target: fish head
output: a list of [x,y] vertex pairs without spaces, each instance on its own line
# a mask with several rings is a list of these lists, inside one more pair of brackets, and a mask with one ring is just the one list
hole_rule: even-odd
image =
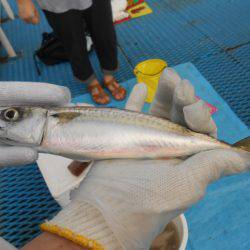
[[43,136],[45,124],[46,124],[47,110],[45,109],[33,107],[0,107],[0,142],[10,145],[29,146],[37,146],[41,143]]

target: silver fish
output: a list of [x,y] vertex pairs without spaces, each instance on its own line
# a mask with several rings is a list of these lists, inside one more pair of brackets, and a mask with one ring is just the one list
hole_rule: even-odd
[[22,107],[12,107],[10,108],[0,108],[0,140],[5,143],[12,145],[23,145],[37,148],[39,152],[59,155],[77,160],[96,159],[110,159],[121,158],[146,159],[168,158],[188,156],[203,151],[214,149],[224,149],[231,148],[231,146],[208,136],[194,132],[164,119],[141,113],[111,108],[77,107],[49,109]]

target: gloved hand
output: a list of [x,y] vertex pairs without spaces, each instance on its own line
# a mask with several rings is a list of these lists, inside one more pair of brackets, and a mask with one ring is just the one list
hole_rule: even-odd
[[[71,203],[60,212],[51,220],[40,226],[43,230],[54,233],[71,240],[84,247],[95,249],[126,249],[130,250],[149,249],[153,240],[165,227],[171,220],[183,212],[203,197],[208,184],[224,176],[250,170],[250,164],[249,154],[236,152],[232,150],[212,150],[199,153],[185,160],[178,159],[166,160],[108,160],[95,162],[92,168],[77,191],[73,193]],[[150,110],[151,113],[162,117],[170,118],[180,123],[185,124],[196,131],[216,135],[216,128],[210,116],[206,105],[201,101],[196,101],[192,85],[187,81],[182,79],[171,69],[166,69],[161,78],[155,100]],[[132,98],[127,107],[134,109],[143,104],[143,98],[131,103]],[[137,85],[136,90],[144,93],[144,85]]]
[[[0,82],[0,107],[17,106],[44,106],[48,107],[63,106],[69,103],[71,99],[70,91],[66,88],[55,85],[42,83],[4,82]],[[38,154],[34,149],[26,147],[8,146],[0,142],[0,167],[29,164],[36,161]]]

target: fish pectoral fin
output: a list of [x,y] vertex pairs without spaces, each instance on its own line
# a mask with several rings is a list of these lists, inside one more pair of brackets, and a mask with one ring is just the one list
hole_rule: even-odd
[[246,151],[250,152],[250,137],[246,137],[248,138],[245,138],[239,141],[232,146],[239,148],[240,148]]

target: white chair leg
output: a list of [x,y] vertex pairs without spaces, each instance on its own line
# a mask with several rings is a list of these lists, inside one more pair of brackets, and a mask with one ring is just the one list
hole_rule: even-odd
[[14,20],[15,18],[14,14],[7,0],[0,0],[0,1],[2,4],[6,12],[10,19]]
[[9,41],[7,37],[1,27],[0,28],[0,41],[5,49],[6,49],[7,53],[9,57],[17,57],[17,55],[15,51]]

